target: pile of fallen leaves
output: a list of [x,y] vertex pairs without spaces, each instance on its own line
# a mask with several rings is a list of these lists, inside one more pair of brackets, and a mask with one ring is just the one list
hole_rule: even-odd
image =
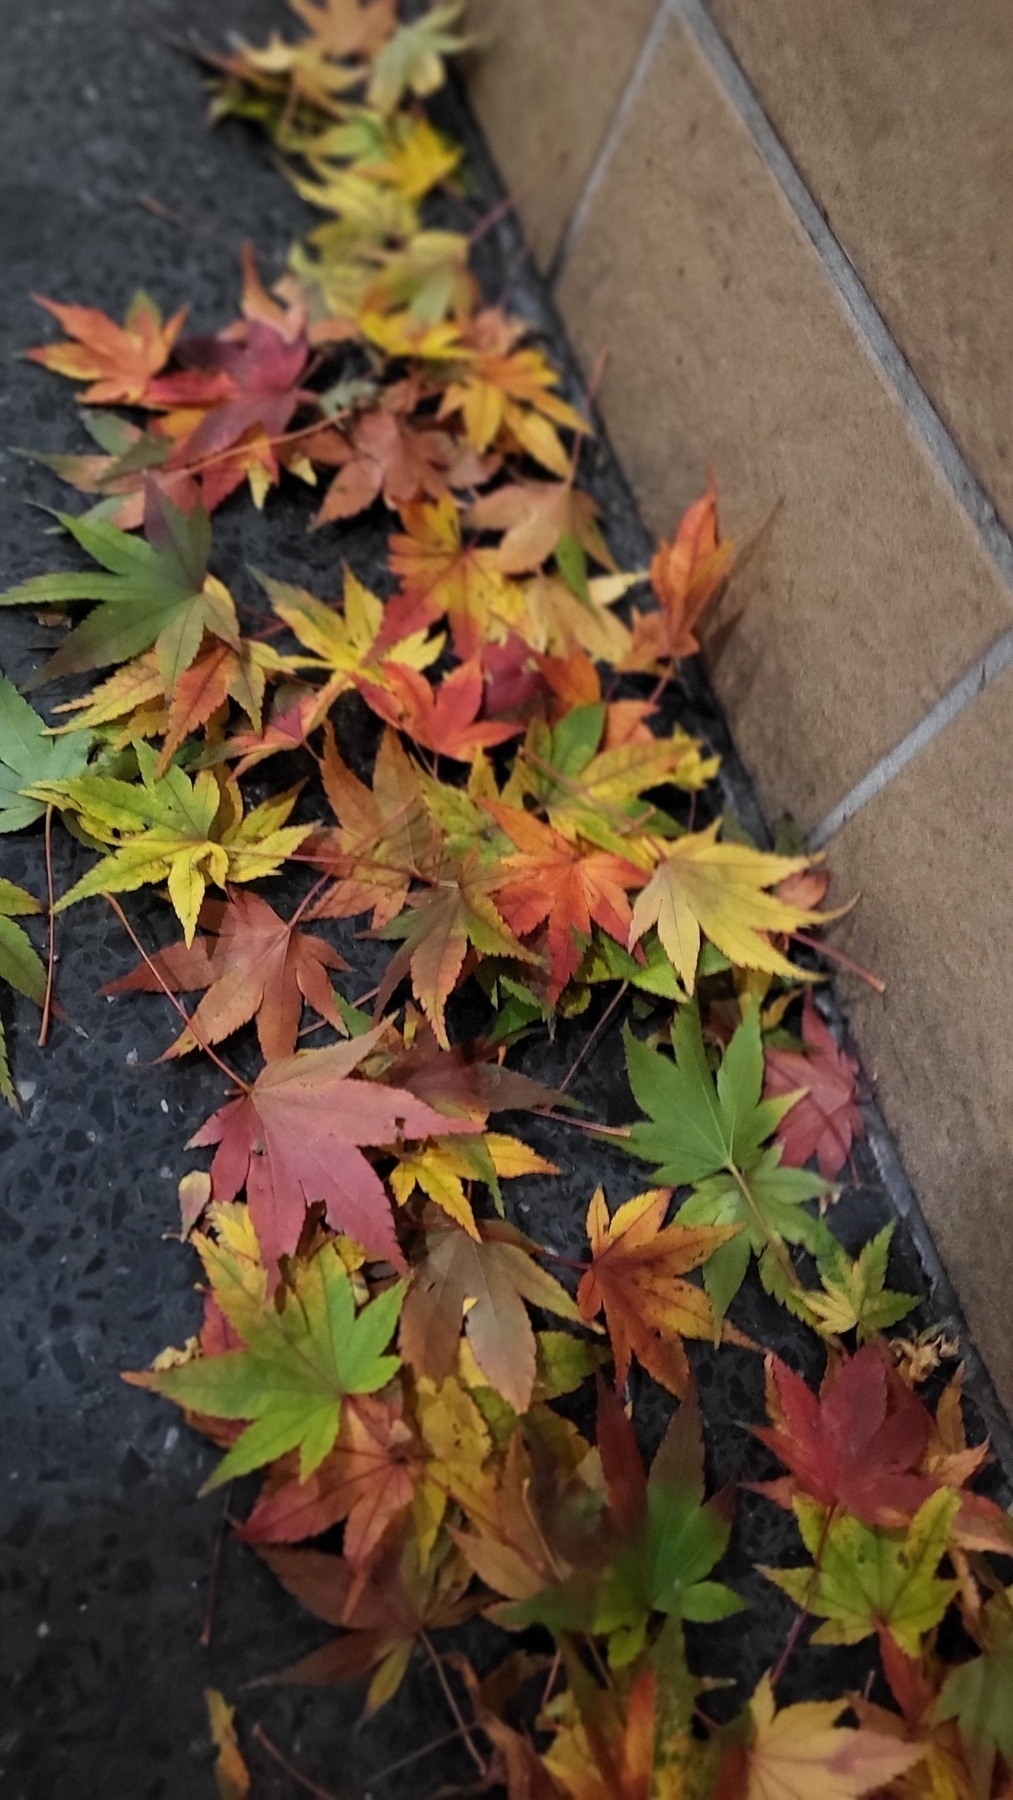
[[[0,597],[69,625],[32,685],[83,675],[94,683],[45,721],[8,681],[0,685],[0,831],[69,829],[95,856],[74,887],[42,899],[0,880],[0,972],[51,1017],[54,915],[103,895],[134,939],[142,961],[106,991],[163,990],[181,1017],[166,1057],[210,1056],[230,1090],[190,1143],[215,1155],[180,1182],[183,1233],[204,1268],[200,1335],[126,1378],[171,1400],[224,1452],[208,1486],[260,1471],[262,1486],[238,1534],[335,1636],[281,1678],[316,1684],[367,1676],[370,1712],[392,1699],[418,1644],[434,1659],[480,1779],[520,1800],[782,1800],[888,1794],[899,1800],[984,1800],[1013,1793],[1013,1595],[1000,1574],[1013,1542],[1007,1515],[970,1485],[988,1452],[965,1441],[959,1370],[932,1411],[918,1390],[938,1358],[926,1344],[886,1338],[916,1301],[888,1287],[889,1228],[849,1255],[832,1230],[836,1184],[862,1127],[854,1064],[836,1043],[813,997],[828,875],[804,854],[766,854],[714,810],[716,759],[683,729],[661,730],[658,703],[735,559],[708,491],[644,572],[618,570],[576,472],[588,426],[524,324],[481,301],[464,235],[426,227],[426,196],[455,181],[462,156],[421,110],[459,44],[457,0],[399,25],[394,0],[291,0],[306,34],[214,58],[216,105],[268,130],[298,190],[324,214],[270,293],[246,254],[240,318],[208,338],[138,294],[121,325],[90,307],[43,302],[66,335],[28,355],[77,382],[93,453],[42,459],[91,503],[59,521],[84,554],[79,572],[37,576]],[[686,1339],[762,1353],[735,1318],[751,1259],[766,1292],[823,1340],[826,1372],[816,1393],[776,1355],[767,1356],[767,1421],[753,1428],[781,1472],[762,1491],[798,1522],[794,1564],[761,1572],[799,1608],[784,1654],[728,1723],[711,1720],[705,1630],[745,1604],[721,1574],[736,1495],[706,1492],[702,1431]],[[655,1185],[619,1205],[587,1195],[587,1252],[576,1271],[507,1221],[502,1184],[559,1171],[499,1119],[531,1113],[609,1137]],[[333,533],[335,581],[324,598],[260,572],[265,605],[251,622],[213,571],[211,514],[243,486],[260,508],[283,479],[315,490],[313,526]],[[625,1001],[630,1126],[599,1127],[523,1071],[525,1040],[590,1010],[602,1028]],[[810,1623],[816,1645],[879,1640],[876,1690],[778,1707],[777,1684]],[[373,507],[393,514],[386,599],[341,567],[341,523]],[[659,1450],[645,1469],[626,1403],[634,1366],[678,1402]],[[144,951],[118,898],[147,884],[166,896],[181,934],[167,949]],[[328,921],[351,920],[392,949],[371,994],[325,936]],[[438,1635],[479,1613],[503,1630],[506,1660],[482,1678]],[[230,1708],[210,1696],[222,1794],[248,1791]],[[220,1047],[253,1022],[262,1061],[254,1080],[233,1072]],[[301,901],[285,918],[267,896],[280,870],[301,876]],[[49,914],[49,967],[18,918]],[[303,772],[284,792],[263,784],[276,755]],[[587,1436],[557,1403],[588,1385]],[[372,718],[372,767],[351,753]],[[18,1105],[0,1038],[0,1088]]]

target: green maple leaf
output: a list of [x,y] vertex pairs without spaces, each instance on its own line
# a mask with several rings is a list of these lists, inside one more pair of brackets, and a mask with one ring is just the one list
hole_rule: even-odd
[[960,1506],[959,1494],[942,1487],[924,1502],[905,1531],[868,1527],[856,1518],[842,1513],[828,1519],[826,1509],[804,1497],[796,1498],[795,1510],[803,1540],[817,1566],[794,1569],[763,1568],[762,1572],[801,1607],[826,1621],[813,1635],[814,1644],[854,1644],[885,1627],[906,1656],[920,1657],[922,1637],[940,1623],[960,1584],[954,1579],[941,1579],[936,1572],[947,1547],[951,1526]]
[[704,1267],[704,1280],[717,1316],[723,1317],[743,1278],[752,1252],[761,1258],[761,1273],[768,1290],[797,1310],[801,1288],[791,1270],[784,1243],[800,1244],[815,1254],[833,1241],[823,1223],[802,1210],[802,1202],[827,1194],[829,1184],[807,1171],[780,1167],[780,1146],[763,1147],[797,1095],[762,1100],[763,1058],[758,1012],[752,1007],[733,1036],[715,1078],[706,1058],[697,1007],[689,1004],[679,1010],[672,1031],[675,1062],[626,1033],[627,1068],[633,1095],[650,1120],[635,1122],[624,1145],[629,1153],[656,1164],[658,1181],[675,1187],[693,1183],[697,1190],[680,1208],[676,1219],[686,1225],[742,1225],[745,1229],[715,1252]]
[[[0,876],[0,978],[40,1006],[43,1002],[46,986],[46,969],[23,929],[14,922],[15,917],[40,913],[43,909],[41,903],[23,889]],[[20,1109],[10,1070],[3,1024],[0,1020],[0,1093],[16,1112]]]
[[45,605],[92,599],[101,603],[70,634],[29,686],[57,677],[123,662],[154,646],[167,694],[197,654],[205,628],[239,651],[239,628],[233,600],[222,584],[206,572],[212,532],[207,514],[199,507],[185,515],[154,487],[148,489],[144,539],[102,521],[57,513],[60,522],[104,572],[58,573],[34,577],[0,595],[0,605]]
[[390,114],[408,92],[421,98],[438,90],[445,80],[443,58],[464,49],[468,40],[450,29],[462,15],[464,0],[445,0],[413,23],[401,25],[381,50],[373,62],[367,96],[369,104],[384,114]]
[[238,785],[204,770],[192,780],[176,766],[157,777],[157,754],[148,746],[139,743],[135,749],[142,781],[135,783],[92,773],[60,782],[42,783],[28,790],[32,797],[74,812],[87,835],[110,851],[58,900],[57,912],[93,895],[129,891],[164,879],[188,945],[193,941],[197,918],[208,883],[224,887],[226,880],[245,881],[272,875],[308,834],[312,826],[284,826],[297,796],[297,788],[263,803],[244,818]]
[[333,1448],[340,1426],[343,1399],[348,1395],[373,1393],[385,1386],[400,1368],[400,1358],[386,1353],[402,1306],[406,1284],[395,1284],[356,1313],[353,1286],[333,1243],[325,1244],[309,1263],[294,1266],[291,1288],[284,1291],[280,1307],[268,1296],[266,1269],[203,1236],[195,1238],[217,1302],[246,1347],[163,1370],[130,1374],[130,1382],[156,1391],[187,1409],[219,1419],[250,1421],[205,1485],[205,1492],[298,1448],[301,1480],[306,1480]]
[[23,791],[36,783],[74,776],[85,768],[92,740],[89,732],[74,733],[56,738],[48,734],[45,723],[8,679],[0,673],[0,833],[21,829],[45,814],[45,804],[29,797]]
[[829,1234],[822,1250],[817,1249],[823,1292],[809,1292],[805,1297],[806,1309],[818,1331],[830,1333],[843,1333],[855,1329],[860,1343],[896,1324],[920,1304],[919,1296],[892,1291],[886,1288],[888,1258],[896,1223],[890,1223],[865,1244],[854,1262]]
[[728,1586],[708,1578],[727,1548],[732,1520],[722,1496],[704,1501],[703,1449],[698,1406],[688,1398],[675,1416],[651,1468],[646,1490],[646,1509],[637,1531],[619,1545],[609,1565],[591,1582],[581,1573],[529,1600],[503,1610],[502,1617],[511,1624],[541,1623],[556,1632],[582,1631],[610,1637],[609,1661],[618,1668],[641,1653],[652,1613],[702,1623],[719,1621],[742,1609],[743,1602]]
[[977,1792],[986,1800],[992,1791],[995,1760],[999,1753],[1013,1769],[1013,1595],[1008,1591],[995,1595],[984,1607],[983,1619],[985,1654],[949,1672],[932,1715],[937,1723],[956,1718]]

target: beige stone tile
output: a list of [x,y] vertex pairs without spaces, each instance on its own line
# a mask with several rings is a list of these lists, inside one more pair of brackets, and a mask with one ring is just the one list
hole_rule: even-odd
[[547,268],[608,128],[655,13],[657,0],[472,0],[467,18],[480,46],[468,59],[469,93],[505,181],[515,198],[539,266]]
[[572,338],[588,371],[604,348],[610,354],[599,396],[610,432],[652,528],[667,532],[714,468],[728,528],[741,531],[784,501],[763,549],[738,582],[744,611],[716,662],[715,680],[736,740],[770,815],[788,809],[810,827],[913,727],[960,673],[1013,619],[1012,601],[976,534],[910,427],[894,392],[862,347],[801,228],[688,35],[673,23],[654,62],[637,111],[615,155],[563,276],[559,295]]
[[1013,1407],[1013,1331],[1010,1324],[1013,1287],[1013,915],[1009,906],[1013,860],[1013,676],[1007,674],[992,685],[844,829],[829,849],[837,893],[861,890],[861,901],[832,939],[888,983],[883,999],[851,978],[837,984],[859,1041],[867,1077],[873,1082],[936,1241],[1006,1406]]
[[712,0],[709,7],[746,69],[775,126],[912,364],[1008,520],[1013,521],[1013,237],[1010,227],[1010,196],[1013,179],[1013,9],[1008,0],[962,0],[928,6],[921,0]]

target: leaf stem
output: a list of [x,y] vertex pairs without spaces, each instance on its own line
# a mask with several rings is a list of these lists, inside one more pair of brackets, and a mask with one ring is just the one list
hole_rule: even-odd
[[52,1012],[56,961],[55,948],[56,936],[55,905],[52,850],[52,824],[54,808],[50,803],[45,810],[45,860],[47,887],[48,935],[47,975],[38,1042],[39,1047],[46,1047]]
[[369,1785],[383,1780],[409,1766],[439,1749],[459,1740],[463,1735],[462,1728],[458,1727],[431,1742],[385,1766],[368,1777]]
[[820,1571],[820,1567],[827,1541],[830,1527],[836,1511],[836,1502],[828,1510],[822,1528],[810,1580],[803,1605],[792,1625],[783,1648],[770,1678],[772,1688],[776,1688],[795,1649],[802,1631],[808,1618]]
[[603,1036],[614,1014],[631,986],[628,979],[623,982],[604,1013],[590,1034],[584,1045],[560,1085],[560,1091],[565,1092],[582,1065],[592,1053]]
[[483,1781],[488,1775],[487,1766],[472,1737],[470,1728],[464,1719],[443,1667],[441,1659],[428,1634],[423,1630],[420,1634],[420,1640],[435,1671],[445,1698],[474,1763]]
[[268,1736],[259,1722],[253,1729],[252,1736],[259,1745],[298,1786],[317,1800],[338,1800],[332,1791],[324,1788],[305,1775],[294,1766]]
[[198,1046],[219,1069],[239,1090],[248,1095],[252,1092],[251,1084],[245,1081],[220,1058],[215,1051],[193,1027],[191,1018],[163,978],[153,959],[145,949],[115,896],[107,892],[105,897],[162,991],[183,1020]]
[[797,1273],[782,1239],[767,1225],[743,1175],[733,1162],[729,1162],[726,1167],[738,1186],[758,1228],[762,1232],[780,1264],[790,1286],[797,1292],[804,1292],[804,1286]]

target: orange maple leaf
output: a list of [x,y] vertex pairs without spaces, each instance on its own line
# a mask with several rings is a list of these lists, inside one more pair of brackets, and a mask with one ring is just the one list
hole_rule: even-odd
[[626,890],[644,885],[648,874],[620,856],[570,842],[559,832],[518,808],[487,800],[485,806],[520,853],[501,860],[491,890],[510,929],[524,936],[546,923],[550,966],[549,997],[554,1003],[579,966],[595,922],[616,941],[625,944],[632,916]]
[[[669,1189],[652,1190],[625,1203],[611,1218],[600,1187],[591,1200],[585,1224],[592,1247],[592,1266],[582,1277],[576,1298],[583,1318],[591,1322],[604,1307],[614,1357],[617,1389],[623,1386],[634,1356],[661,1386],[682,1397],[687,1390],[691,1374],[682,1341],[683,1336],[714,1340],[718,1330],[706,1291],[680,1278],[701,1265],[740,1228],[661,1226],[672,1196]],[[725,1329],[739,1344],[747,1341],[726,1324]]]
[[737,548],[733,540],[719,540],[716,490],[712,481],[704,495],[687,509],[670,544],[662,541],[651,563],[650,578],[660,610],[646,615],[633,609],[633,645],[619,667],[629,671],[651,669],[659,662],[673,661],[699,653],[696,624],[732,568]]
[[79,398],[96,405],[137,404],[143,399],[149,381],[164,368],[187,314],[183,308],[164,324],[158,306],[141,292],[130,304],[122,327],[101,310],[75,305],[64,305],[36,295],[37,303],[53,315],[67,334],[67,340],[26,350],[25,357],[67,377],[92,383]]
[[384,690],[362,679],[358,684],[361,695],[380,717],[406,733],[417,743],[441,755],[471,763],[480,750],[503,742],[520,733],[520,725],[477,720],[484,694],[481,665],[475,657],[452,671],[434,691],[423,675],[407,666],[391,664],[384,669],[388,685]]
[[402,583],[402,593],[388,602],[379,646],[389,645],[447,615],[450,621],[455,651],[463,660],[474,656],[487,638],[490,625],[512,593],[499,568],[496,550],[463,543],[460,510],[449,495],[434,505],[416,504],[401,507],[405,532],[390,538],[389,567]]

